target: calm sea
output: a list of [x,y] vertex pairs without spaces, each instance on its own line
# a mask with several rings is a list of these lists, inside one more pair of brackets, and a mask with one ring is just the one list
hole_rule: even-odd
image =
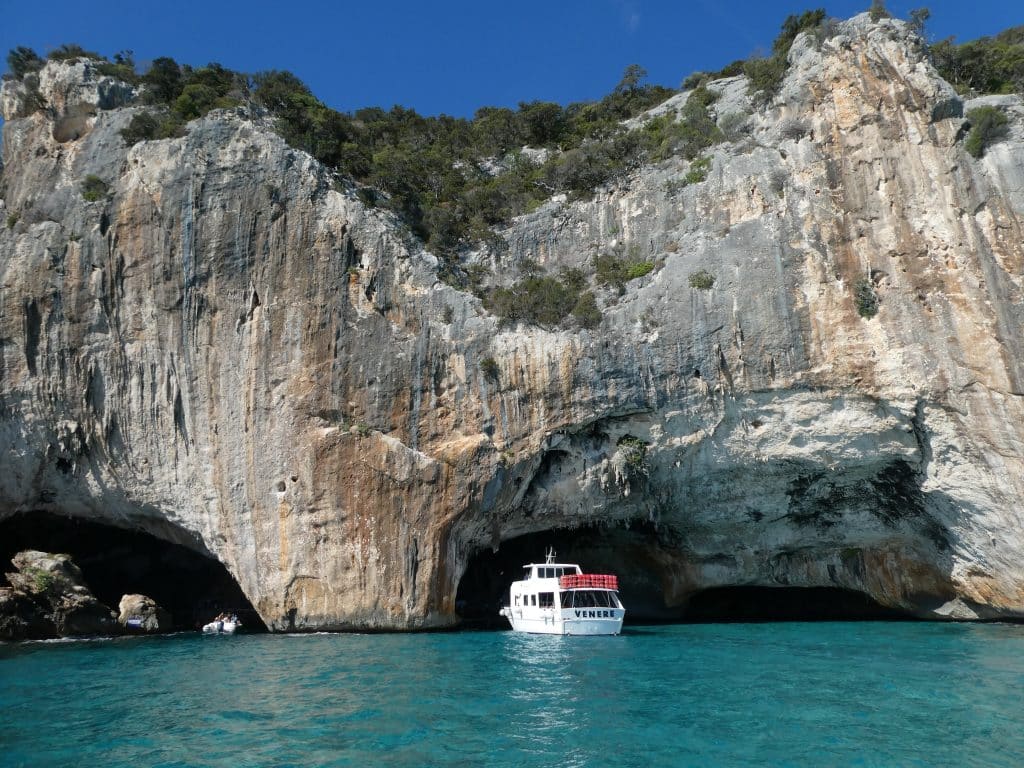
[[206,637],[183,635],[162,638],[0,645],[0,765],[7,766],[623,766],[1024,766],[1024,626],[911,623],[765,623],[635,627],[619,638],[560,638],[493,632],[399,635],[342,635]]

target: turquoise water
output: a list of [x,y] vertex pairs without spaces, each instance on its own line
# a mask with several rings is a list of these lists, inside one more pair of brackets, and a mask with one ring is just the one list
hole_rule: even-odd
[[1024,764],[1024,626],[903,623],[768,623],[638,627],[619,637],[569,638],[478,632],[419,635],[193,636],[0,646],[0,765],[7,766],[685,766],[1019,766]]

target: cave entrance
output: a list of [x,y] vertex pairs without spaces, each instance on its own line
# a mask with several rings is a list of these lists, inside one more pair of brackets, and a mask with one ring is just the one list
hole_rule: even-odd
[[691,595],[684,605],[667,606],[664,581],[682,554],[664,541],[652,524],[635,524],[628,528],[591,527],[575,529],[557,529],[528,534],[502,542],[497,553],[485,548],[470,559],[456,592],[456,610],[466,628],[508,628],[508,622],[497,613],[507,603],[510,583],[523,577],[523,564],[543,562],[547,548],[554,547],[559,562],[578,563],[585,572],[618,574],[621,600],[626,607],[626,624],[706,622],[903,620],[913,617],[902,611],[883,606],[862,592],[830,587],[727,586],[704,589]]
[[911,618],[907,613],[883,606],[862,592],[832,587],[780,587],[730,586],[705,589],[692,595],[685,610],[684,619],[689,622],[819,621],[905,620]]
[[456,609],[465,627],[508,628],[508,622],[497,613],[507,602],[511,583],[522,578],[524,564],[543,563],[548,548],[554,548],[558,562],[579,564],[586,573],[612,573],[619,576],[621,599],[627,608],[626,623],[672,622],[681,620],[681,608],[668,608],[665,603],[660,563],[667,558],[654,525],[634,524],[629,528],[586,527],[575,529],[556,529],[528,534],[502,542],[497,553],[488,548],[478,552],[469,562],[456,592]]
[[236,611],[248,631],[266,631],[266,627],[232,576],[219,561],[185,546],[167,541],[141,531],[120,528],[88,520],[61,516],[45,512],[31,512],[16,515],[0,521],[0,574],[12,568],[10,561],[15,553],[27,549],[69,554],[80,569],[87,584],[97,598],[115,611],[123,594],[138,593],[147,595],[172,614],[175,629],[180,630],[196,629],[222,611]]

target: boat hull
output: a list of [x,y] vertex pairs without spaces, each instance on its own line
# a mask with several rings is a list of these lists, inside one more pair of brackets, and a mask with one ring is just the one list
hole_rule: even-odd
[[510,621],[513,631],[537,634],[568,635],[617,635],[621,633],[624,614],[624,610],[609,610],[603,611],[607,616],[595,617],[557,616],[527,617],[513,610],[506,609],[501,613]]
[[234,634],[240,625],[240,623],[222,620],[211,622],[203,626],[202,631],[205,634]]

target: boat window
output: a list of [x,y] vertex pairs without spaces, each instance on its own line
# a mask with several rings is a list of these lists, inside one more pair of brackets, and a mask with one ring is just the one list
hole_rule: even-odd
[[618,607],[611,592],[603,590],[573,590],[573,607]]
[[519,595],[515,595],[514,600],[514,605],[519,607],[520,603],[520,597]]
[[537,597],[535,594],[530,596],[531,604],[531,605],[536,606],[537,604]]
[[554,606],[554,592],[545,592],[539,594],[539,606],[542,608],[550,608]]
[[573,591],[565,591],[561,593],[561,598],[560,600],[562,608],[571,608],[573,604]]

